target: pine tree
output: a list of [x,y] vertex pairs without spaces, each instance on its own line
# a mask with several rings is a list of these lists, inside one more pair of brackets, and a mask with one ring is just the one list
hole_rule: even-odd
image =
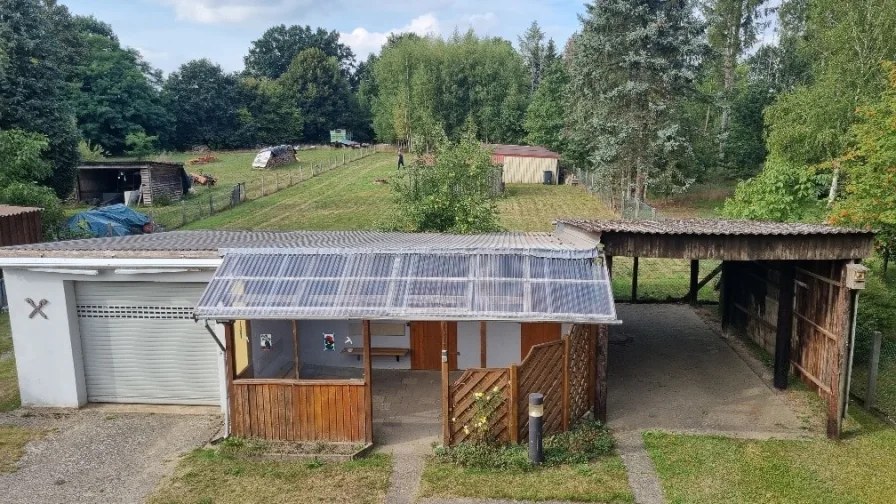
[[586,6],[587,12],[580,19],[582,26],[570,45],[570,94],[567,115],[569,123],[568,134],[572,158],[587,164],[604,184],[613,184],[641,198],[650,180],[677,170],[691,155],[679,121],[678,106],[693,90],[698,56],[703,47],[702,37],[703,25],[694,15],[694,4],[688,0],[597,0]]
[[538,25],[537,21],[533,21],[531,25],[519,39],[519,51],[530,74],[530,93],[534,93],[541,81],[545,67],[545,58],[546,50],[544,42],[545,34]]

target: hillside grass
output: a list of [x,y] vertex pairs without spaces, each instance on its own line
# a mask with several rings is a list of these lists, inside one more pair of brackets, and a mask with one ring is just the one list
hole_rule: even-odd
[[[376,183],[378,179],[388,181],[396,170],[394,154],[383,152],[326,173],[270,196],[242,204],[236,208],[190,224],[183,229],[276,230],[374,230],[382,227],[391,221],[396,211],[391,199],[391,186],[387,183]],[[569,186],[555,186],[512,184],[507,186],[506,195],[499,200],[500,222],[508,231],[551,231],[553,219],[559,217],[577,217],[594,218],[611,217],[612,213],[598,201],[580,188]]]
[[648,202],[664,217],[678,219],[691,218],[718,218],[722,207],[726,199],[733,195],[737,182],[733,181],[722,181],[724,182],[699,184],[692,187],[686,192],[665,197],[652,199]]

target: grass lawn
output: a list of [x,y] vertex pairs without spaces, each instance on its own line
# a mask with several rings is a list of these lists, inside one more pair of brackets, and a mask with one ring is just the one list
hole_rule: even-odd
[[422,476],[419,497],[487,498],[517,500],[558,500],[609,503],[629,503],[634,501],[628,485],[624,465],[617,455],[603,457],[592,463],[572,466],[559,466],[528,471],[472,469],[438,462],[433,459],[428,460]]
[[345,463],[324,463],[292,461],[277,461],[252,459],[223,445],[219,449],[197,449],[183,458],[171,478],[165,480],[148,500],[148,504],[203,503],[228,504],[290,504],[294,503],[347,504],[380,504],[388,488],[391,471],[391,458],[383,454]]
[[736,181],[725,181],[717,184],[702,184],[693,186],[687,192],[649,201],[649,204],[655,207],[661,215],[667,218],[718,218],[722,206],[727,198],[733,195],[736,185]]
[[[376,184],[375,179],[388,179],[395,171],[395,160],[392,153],[375,155],[325,174],[270,196],[243,204],[236,208],[190,224],[184,229],[311,230],[373,230],[388,222],[394,210],[391,201],[391,187],[387,184]],[[552,219],[563,216],[576,217],[607,217],[612,215],[605,207],[579,187],[562,186],[522,185],[508,185],[506,196],[498,202],[502,225],[510,231],[550,231]]]
[[896,488],[896,430],[867,415],[854,405],[849,410],[856,420],[840,442],[819,439],[802,441],[784,440],[745,440],[708,436],[680,435],[655,432],[644,433],[645,444],[656,466],[666,497],[670,503],[705,504],[726,502],[801,503],[892,503]]
[[17,462],[24,454],[25,445],[29,442],[40,438],[44,435],[44,431],[22,428],[17,426],[7,425],[0,425],[0,472],[15,472],[17,468]]
[[0,316],[0,412],[13,410],[19,407],[20,402],[15,363],[15,360],[12,355],[2,356],[12,351],[12,341],[9,317],[9,313],[2,313]]

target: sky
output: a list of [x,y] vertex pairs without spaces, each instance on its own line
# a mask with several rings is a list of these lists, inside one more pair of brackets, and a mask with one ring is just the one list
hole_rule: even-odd
[[359,60],[365,59],[370,52],[378,52],[390,33],[411,31],[423,35],[431,34],[449,36],[456,28],[464,31],[471,27],[480,35],[499,36],[515,42],[534,19],[561,47],[578,26],[577,14],[584,11],[584,0],[327,0],[61,0],[76,15],[91,15],[111,25],[123,44],[139,50],[147,61],[167,74],[192,59],[207,58],[219,64],[227,71],[243,70],[243,60],[252,41],[260,38],[267,29],[278,24],[305,25],[339,31],[343,42],[352,48]]

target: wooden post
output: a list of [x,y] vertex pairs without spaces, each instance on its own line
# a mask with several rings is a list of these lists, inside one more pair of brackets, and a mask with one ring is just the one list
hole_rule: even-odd
[[488,367],[487,364],[487,322],[481,320],[480,325],[480,367],[484,368]]
[[180,201],[182,221],[182,226],[185,226],[187,223],[186,206],[186,202],[183,200]]
[[508,428],[510,441],[514,444],[519,443],[520,439],[520,431],[518,423],[519,418],[518,409],[518,391],[519,387],[518,380],[518,364],[512,364],[509,369],[509,413]]
[[[225,406],[229,423],[226,427],[226,432],[230,435],[234,434],[232,427],[234,423],[231,407],[231,399],[233,396],[233,383],[235,376],[235,351],[234,353],[235,344],[233,322],[224,322],[225,368],[225,387],[226,391]],[[243,434],[237,431],[237,435]]]
[[699,284],[699,260],[691,260],[690,267],[690,278],[689,301],[691,305],[696,305],[698,301]]
[[569,371],[570,357],[569,355],[570,349],[569,335],[565,335],[562,337],[563,341],[563,361],[562,404],[562,427],[563,431],[567,431],[570,426],[570,383]]
[[603,423],[606,423],[607,417],[607,383],[608,341],[609,333],[608,326],[600,324],[597,328],[597,334],[595,368],[596,383],[595,388],[595,409],[594,414],[596,419]]
[[878,331],[873,332],[872,352],[868,369],[868,378],[864,403],[865,409],[870,410],[873,408],[876,401],[876,391],[880,356],[882,340],[882,334]]
[[441,338],[442,342],[441,359],[442,406],[442,422],[443,446],[449,446],[451,442],[450,427],[451,414],[449,396],[449,363],[448,354],[449,332],[449,326],[447,321],[441,321]]
[[631,294],[631,302],[633,303],[637,302],[638,279],[639,265],[639,258],[634,256],[633,261],[632,277]]
[[365,397],[365,406],[366,410],[365,427],[366,435],[364,440],[368,443],[373,443],[373,415],[372,392],[372,365],[370,349],[371,349],[371,333],[369,320],[362,320],[363,360],[365,383],[364,391]]
[[213,195],[210,191],[209,194],[209,210],[210,208],[209,214],[210,216],[214,214],[213,197]]
[[852,292],[845,287],[847,270],[846,265],[851,261],[842,261],[837,263],[840,269],[840,285],[838,294],[834,304],[830,308],[833,312],[833,318],[840,324],[834,331],[838,336],[835,355],[833,357],[831,374],[832,378],[830,385],[831,395],[828,399],[827,436],[831,439],[839,439],[842,425],[843,413],[849,392],[845,390],[849,352],[849,340],[853,299]]
[[613,271],[613,256],[607,255],[605,257],[608,274],[609,278],[612,279]]
[[735,281],[734,277],[735,265],[729,261],[722,261],[721,286],[720,295],[721,325],[723,333],[727,335],[731,324],[731,320],[733,301],[733,288]]
[[793,315],[795,280],[794,262],[781,262],[780,274],[776,342],[774,360],[774,387],[780,390],[785,390],[788,385],[788,379],[790,368],[790,359],[793,329]]
[[292,324],[292,331],[294,347],[294,357],[295,377],[297,380],[300,379],[300,368],[301,366],[299,358],[299,349],[298,336],[297,321],[293,319]]

